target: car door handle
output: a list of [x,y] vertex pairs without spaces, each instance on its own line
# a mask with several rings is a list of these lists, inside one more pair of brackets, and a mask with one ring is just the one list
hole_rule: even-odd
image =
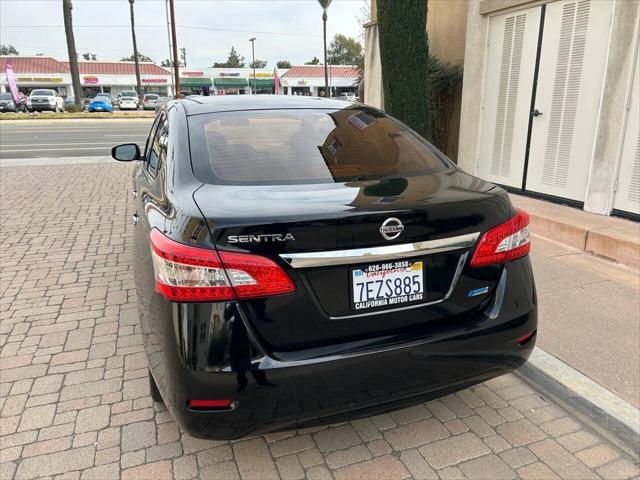
[[133,213],[135,214],[132,214],[132,218],[131,218],[133,225],[137,225],[138,221],[139,221],[139,217],[137,213]]
[[532,117],[536,117],[540,115],[542,115],[542,111],[541,113],[538,109],[534,109],[530,114]]

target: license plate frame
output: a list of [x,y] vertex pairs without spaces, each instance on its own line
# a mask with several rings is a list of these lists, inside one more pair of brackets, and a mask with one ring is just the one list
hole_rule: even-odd
[[[364,264],[355,266],[349,269],[349,302],[351,310],[355,312],[364,312],[372,310],[397,308],[417,303],[423,302],[425,297],[425,286],[426,280],[424,259],[411,259]],[[396,291],[397,285],[396,278],[400,278],[400,289]],[[373,293],[371,288],[367,290],[368,285],[374,288]],[[404,278],[409,278],[407,285]],[[391,279],[391,285],[386,281]],[[400,294],[395,293],[400,290]],[[363,287],[359,286],[364,283]]]

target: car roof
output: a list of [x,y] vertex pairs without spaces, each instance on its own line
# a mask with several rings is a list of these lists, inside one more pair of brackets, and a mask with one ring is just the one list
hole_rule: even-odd
[[210,96],[197,96],[193,95],[179,100],[185,109],[186,115],[248,110],[295,109],[336,109],[353,108],[354,103],[346,101],[316,97],[288,95],[232,95]]

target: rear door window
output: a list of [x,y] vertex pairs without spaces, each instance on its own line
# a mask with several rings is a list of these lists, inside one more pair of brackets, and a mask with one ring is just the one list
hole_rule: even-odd
[[339,110],[262,110],[206,114],[189,117],[189,128],[194,171],[200,180],[207,183],[245,184],[330,183],[383,178],[388,176],[436,173],[452,169],[452,164],[430,144],[406,127],[379,111],[360,106]]

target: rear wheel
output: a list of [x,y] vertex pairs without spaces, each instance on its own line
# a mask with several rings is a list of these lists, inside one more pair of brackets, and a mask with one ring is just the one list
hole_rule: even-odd
[[149,370],[148,374],[149,378],[149,383],[151,396],[154,402],[164,403],[160,393],[154,378],[153,377],[150,370]]

